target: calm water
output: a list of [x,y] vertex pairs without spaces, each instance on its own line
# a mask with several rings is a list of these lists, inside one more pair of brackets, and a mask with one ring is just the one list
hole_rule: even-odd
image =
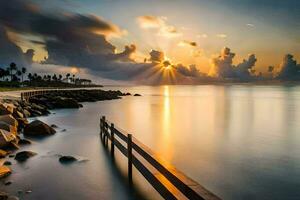
[[[59,126],[58,133],[54,136],[36,142],[27,148],[40,154],[24,164],[13,164],[14,173],[7,179],[14,181],[11,186],[1,186],[0,188],[15,193],[19,190],[33,190],[31,194],[22,194],[21,199],[141,199],[141,195],[151,199],[160,199],[155,191],[134,170],[134,181],[140,187],[129,190],[126,184],[126,161],[117,153],[115,164],[113,163],[99,140],[99,115],[105,115],[117,125],[131,133],[136,137],[178,168],[216,194],[225,199],[300,199],[300,87],[266,86],[172,86],[150,87],[114,87],[105,89],[119,89],[124,92],[141,93],[143,97],[126,97],[121,100],[117,100],[93,103],[85,103],[83,108],[78,110],[56,110],[54,115],[39,118],[50,124],[54,123]],[[69,154],[79,156],[82,162],[67,166],[59,164],[57,154]],[[66,132],[60,131],[67,128]]]

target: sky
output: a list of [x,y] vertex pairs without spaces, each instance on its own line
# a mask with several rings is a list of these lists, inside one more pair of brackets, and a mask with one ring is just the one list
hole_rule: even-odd
[[[258,71],[266,71],[269,66],[279,66],[286,54],[292,54],[296,60],[300,60],[300,1],[296,0],[50,0],[14,0],[7,2],[1,2],[4,6],[14,9],[19,6],[16,15],[0,14],[0,26],[2,23],[9,40],[26,52],[29,48],[34,50],[33,62],[43,61],[50,69],[49,65],[54,65],[55,70],[66,66],[70,66],[89,71],[97,71],[97,76],[108,79],[125,80],[135,78],[142,70],[150,68],[146,63],[154,61],[149,54],[152,50],[162,52],[165,60],[168,60],[171,65],[181,64],[191,70],[188,66],[193,65],[202,73],[208,73],[214,64],[212,58],[220,56],[222,48],[227,47],[235,54],[231,61],[236,66],[248,59],[249,55],[255,54],[256,61],[254,68]],[[76,50],[86,48],[79,56],[85,55],[84,59],[78,60],[70,59],[69,55],[62,58],[56,54],[62,55],[68,48],[61,49],[61,44],[73,49],[69,53],[77,54]],[[107,49],[86,47],[94,43],[97,38],[93,36],[77,36],[80,32],[87,35],[96,33],[104,35],[96,42],[98,46],[105,45]],[[64,22],[69,27],[65,34],[76,35],[75,42],[58,32]],[[110,73],[107,66],[96,66],[100,56],[102,61],[116,64]],[[48,23],[52,23],[47,29],[41,25],[34,27],[36,18],[45,21],[44,26]],[[97,54],[98,59],[90,57]],[[128,66],[134,61],[134,66]],[[53,40],[59,40],[59,44]],[[93,59],[93,63],[87,62]],[[77,40],[82,40],[81,44]],[[82,60],[86,60],[86,64]]]

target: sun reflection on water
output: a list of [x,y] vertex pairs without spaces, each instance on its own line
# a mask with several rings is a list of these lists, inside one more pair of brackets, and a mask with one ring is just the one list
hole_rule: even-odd
[[172,158],[173,150],[172,152],[171,137],[171,109],[170,94],[170,90],[169,86],[163,86],[163,105],[162,112],[163,110],[162,126],[162,130],[160,142],[159,147],[160,147],[159,151],[161,151],[159,153],[163,154],[165,159],[167,160],[171,160]]

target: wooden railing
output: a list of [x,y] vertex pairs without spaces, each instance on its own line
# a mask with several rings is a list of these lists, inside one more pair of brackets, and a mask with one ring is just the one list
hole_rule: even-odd
[[37,90],[29,91],[21,92],[21,100],[26,101],[28,101],[31,97],[35,96],[42,95],[52,92],[56,92],[59,90],[57,89],[40,89],[42,90]]
[[127,158],[128,164],[128,178],[131,183],[132,181],[132,166],[134,166],[142,175],[155,189],[164,199],[171,200],[179,199],[206,200],[219,200],[221,199],[193,180],[182,173],[173,166],[165,162],[150,149],[135,138],[130,134],[125,135],[122,130],[114,126],[114,124],[106,120],[104,116],[100,120],[100,138],[108,148],[108,140],[110,140],[110,147],[111,155],[114,156],[115,146]]

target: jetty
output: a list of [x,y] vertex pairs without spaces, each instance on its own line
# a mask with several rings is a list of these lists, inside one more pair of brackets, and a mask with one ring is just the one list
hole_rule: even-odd
[[181,200],[185,199],[196,200],[220,200],[220,198],[195,181],[190,178],[170,164],[166,162],[158,155],[132,135],[117,127],[111,122],[107,120],[105,116],[100,117],[100,137],[105,147],[110,149],[111,156],[114,157],[115,147],[127,158],[128,164],[128,179],[131,184],[132,182],[132,168],[135,167],[159,194],[166,200]]

